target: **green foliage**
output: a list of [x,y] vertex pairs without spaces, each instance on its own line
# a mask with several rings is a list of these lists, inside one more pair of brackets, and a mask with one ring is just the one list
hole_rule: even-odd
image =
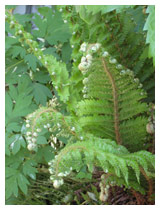
[[147,34],[146,43],[149,43],[148,57],[150,58],[153,57],[153,62],[155,66],[155,6],[151,5],[147,7],[146,13],[149,13],[148,17],[144,26],[144,29],[142,30],[147,30]]
[[[38,8],[40,15],[35,14],[33,21],[39,30],[31,30],[30,20],[31,16],[12,15],[7,9],[6,14],[6,34],[11,33],[12,37],[7,36],[6,55],[6,79],[7,83],[6,100],[6,198],[17,197],[19,192],[32,195],[35,193],[28,191],[28,186],[36,179],[37,167],[44,165],[49,162],[50,178],[55,188],[62,186],[64,192],[68,192],[68,182],[88,183],[97,182],[96,172],[102,175],[100,199],[102,201],[101,196],[104,192],[107,200],[108,188],[102,188],[113,184],[138,191],[144,195],[148,189],[143,182],[144,178],[148,180],[154,177],[154,155],[145,150],[149,144],[146,131],[148,108],[146,101],[154,101],[153,90],[154,86],[153,71],[153,63],[148,57],[148,47],[145,43],[145,35],[143,31],[146,15],[142,13],[142,6],[118,6],[69,6],[55,7],[55,11],[47,7]],[[86,203],[99,204],[97,190],[92,186],[92,192],[81,190],[81,195]],[[63,203],[70,203],[73,199],[79,204],[78,197],[68,196],[55,189],[53,194]],[[70,38],[69,25],[74,35]],[[37,199],[30,199],[30,203],[34,204]],[[57,97],[51,97],[54,93]],[[149,14],[148,19],[153,16]],[[151,40],[150,45],[154,45]],[[53,98],[48,102],[48,98]],[[53,86],[53,91],[51,85],[50,80]],[[145,90],[142,89],[142,83]],[[26,116],[26,122],[23,121]]]

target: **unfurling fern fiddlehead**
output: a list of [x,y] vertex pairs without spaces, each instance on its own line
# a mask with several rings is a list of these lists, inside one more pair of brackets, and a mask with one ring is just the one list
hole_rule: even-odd
[[[140,102],[145,97],[145,93],[141,88],[138,79],[135,79],[132,71],[128,69],[124,69],[123,66],[117,63],[116,59],[111,57],[108,52],[103,49],[100,44],[96,44],[88,45],[85,43],[81,46],[80,50],[84,52],[79,68],[85,76],[83,82],[85,86],[83,90],[85,100],[79,102],[76,108],[76,112],[77,116],[71,115],[64,116],[58,109],[51,107],[42,107],[34,113],[30,115],[26,121],[28,129],[27,138],[30,146],[30,150],[37,150],[36,138],[43,127],[54,133],[57,137],[64,136],[68,139],[67,145],[60,151],[55,159],[49,163],[50,167],[51,179],[55,188],[63,184],[63,179],[66,176],[74,177],[76,172],[81,171],[82,167],[86,164],[88,172],[93,173],[95,167],[100,167],[106,174],[110,174],[106,181],[116,181],[117,184],[122,184],[129,188],[130,187],[143,193],[144,191],[140,184],[141,167],[148,178],[154,176],[153,170],[154,166],[154,156],[150,153],[146,151],[136,151],[143,148],[143,141],[146,134],[145,125],[146,127],[146,117],[141,115],[147,111],[147,104]],[[42,63],[48,70],[52,77],[53,84],[58,91],[61,101],[66,102],[69,98],[69,88],[72,84],[64,65],[59,63],[52,56],[44,55],[42,51],[38,48],[38,44],[32,40],[32,36],[24,31],[23,27],[17,23],[11,14],[6,13],[10,25],[15,28],[18,35],[23,35],[20,41],[28,44],[34,54],[40,59]],[[133,152],[129,153],[128,149]]]

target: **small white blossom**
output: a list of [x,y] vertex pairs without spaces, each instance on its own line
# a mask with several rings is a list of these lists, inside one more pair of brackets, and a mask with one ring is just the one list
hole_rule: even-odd
[[29,128],[30,126],[30,124],[26,124],[26,127]]
[[39,135],[35,132],[34,131],[33,136],[37,137]]
[[73,34],[74,36],[76,32],[75,31],[71,33]]
[[41,59],[43,57],[40,56],[37,58]]
[[37,132],[41,132],[41,129],[39,128],[38,127]]
[[72,48],[74,48],[74,45],[71,45]]
[[27,132],[26,134],[27,136],[31,135],[31,132]]
[[71,131],[75,131],[75,127],[73,127],[72,126]]
[[27,148],[30,152],[31,151],[37,146],[35,144],[31,143],[29,144],[28,144]]
[[49,62],[45,61],[45,65],[49,64],[47,63]]
[[55,72],[52,72],[52,75],[55,75]]
[[61,8],[60,7],[59,12],[62,12],[64,10]]
[[93,58],[91,54],[87,54],[86,56],[87,60],[91,61]]
[[102,56],[105,57],[106,57],[110,54],[106,51],[104,52],[103,52]]
[[28,140],[31,140],[31,137],[29,136],[25,138]]
[[32,142],[35,143],[37,142],[36,138],[32,138]]
[[143,86],[141,83],[138,87],[138,88],[142,88]]
[[94,52],[98,51],[97,50],[96,46],[94,46],[90,49]]
[[14,21],[11,21],[10,24],[13,25],[15,24]]
[[83,83],[84,85],[88,83],[88,78],[84,78],[83,81]]
[[62,127],[61,126],[60,123],[57,123],[58,128]]
[[86,43],[83,43],[80,48],[80,51],[85,52],[86,51],[87,45]]
[[58,86],[55,86],[56,91],[58,88]]
[[86,62],[86,57],[82,56],[81,60],[82,64],[84,62]]
[[36,49],[35,47],[35,51],[38,51],[37,47]]
[[119,63],[116,67],[116,69],[122,69],[124,67],[120,64]]
[[139,83],[139,79],[137,78],[135,78],[134,81],[135,83]]
[[101,47],[101,44],[100,43],[96,43],[95,46],[97,50]]
[[47,125],[44,125],[44,128],[47,128]]
[[48,123],[47,126],[49,128],[52,126]]
[[58,174],[58,176],[62,176],[61,177],[65,175],[61,172],[61,173]]
[[80,136],[80,139],[83,140],[84,139],[83,136]]
[[22,30],[19,30],[18,33],[21,34],[22,34]]
[[64,20],[64,23],[67,23],[67,20]]
[[109,59],[109,61],[112,65],[113,64],[117,63],[117,60],[115,59]]
[[27,119],[26,122],[27,123],[29,123],[31,121]]

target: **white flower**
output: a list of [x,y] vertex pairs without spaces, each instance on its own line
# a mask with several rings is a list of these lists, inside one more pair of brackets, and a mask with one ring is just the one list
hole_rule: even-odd
[[119,63],[116,67],[116,69],[122,69],[124,67],[120,64]]
[[70,171],[74,170],[72,169],[74,168],[70,167]]
[[76,32],[75,31],[71,33],[73,34],[74,36]]
[[47,63],[49,62],[45,61],[45,65],[49,64]]
[[57,142],[57,138],[55,137],[53,137],[53,140],[56,145]]
[[59,12],[62,12],[64,10],[61,8],[60,7]]
[[83,140],[83,136],[80,136],[80,139]]
[[36,141],[36,138],[32,138],[32,142],[35,143],[36,143],[37,139]]
[[18,33],[21,34],[22,34],[22,30],[19,30]]
[[121,70],[120,75],[122,75],[126,73],[126,71],[125,70]]
[[26,124],[26,127],[29,128],[30,126],[30,124]]
[[36,49],[35,47],[35,51],[38,51],[37,47]]
[[47,125],[44,125],[44,128],[47,128]]
[[109,59],[109,61],[112,65],[113,64],[117,63],[117,60],[115,59]]
[[60,123],[57,123],[58,128],[62,127],[61,126]]
[[84,78],[83,80],[83,84],[86,85],[88,82],[88,78]]
[[71,131],[75,131],[75,127],[73,127],[72,126]]
[[83,96],[84,98],[88,98],[87,94],[84,94]]
[[97,50],[101,47],[101,44],[100,43],[96,43],[95,46]]
[[37,132],[41,132],[41,129],[39,128],[38,127]]
[[11,21],[10,24],[13,25],[15,24],[14,21]]
[[33,136],[37,137],[39,135],[35,132],[34,131]]
[[64,176],[64,174],[62,172],[57,175],[59,176]]
[[60,181],[59,180],[55,180],[53,184],[54,188],[58,189],[61,185]]
[[106,51],[104,52],[103,52],[102,56],[105,57],[106,57],[110,54]]
[[90,49],[94,52],[98,51],[97,50],[96,46],[94,46]]
[[29,151],[31,151],[37,146],[35,144],[31,143],[30,144],[29,143],[27,147]]
[[26,134],[27,136],[31,135],[31,132],[27,132]]
[[86,56],[87,60],[91,61],[93,58],[91,54],[87,54]]
[[135,83],[139,83],[139,79],[137,78],[135,78],[134,81]]
[[84,62],[86,62],[86,57],[82,56],[81,60],[82,64]]
[[26,120],[26,123],[29,123],[30,121],[31,120]]
[[58,88],[58,86],[55,86],[56,91]]
[[28,140],[31,140],[31,137],[29,136],[25,138]]
[[55,72],[52,72],[52,75],[55,75]]
[[48,171],[49,169],[50,174],[53,174],[54,170],[53,172],[53,169],[49,168]]
[[138,88],[142,88],[143,86],[141,83],[138,87]]
[[74,45],[71,45],[72,48],[74,48]]
[[49,128],[52,126],[48,123],[47,126]]
[[53,131],[52,128],[49,128],[49,131],[52,132]]
[[64,23],[67,23],[67,20],[64,20]]
[[40,56],[37,58],[41,59],[43,57]]
[[80,51],[85,52],[86,51],[87,45],[86,43],[83,43],[80,48]]

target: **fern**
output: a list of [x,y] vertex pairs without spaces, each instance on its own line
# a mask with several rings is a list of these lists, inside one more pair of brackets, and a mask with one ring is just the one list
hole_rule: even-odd
[[[78,103],[77,108],[77,113],[79,120],[80,124],[86,132],[90,132],[97,136],[104,138],[111,138],[116,140],[118,144],[122,144],[128,147],[133,151],[143,148],[144,139],[146,135],[146,131],[145,127],[147,123],[146,113],[148,109],[147,104],[141,101],[146,97],[146,93],[141,89],[141,85],[138,79],[133,77],[133,72],[128,69],[124,69],[123,65],[117,64],[116,60],[110,56],[103,58],[101,57],[101,53],[99,53],[99,57],[96,57],[91,66],[86,76],[83,81],[85,85],[83,91],[86,99]],[[139,142],[141,146],[139,148]]]

